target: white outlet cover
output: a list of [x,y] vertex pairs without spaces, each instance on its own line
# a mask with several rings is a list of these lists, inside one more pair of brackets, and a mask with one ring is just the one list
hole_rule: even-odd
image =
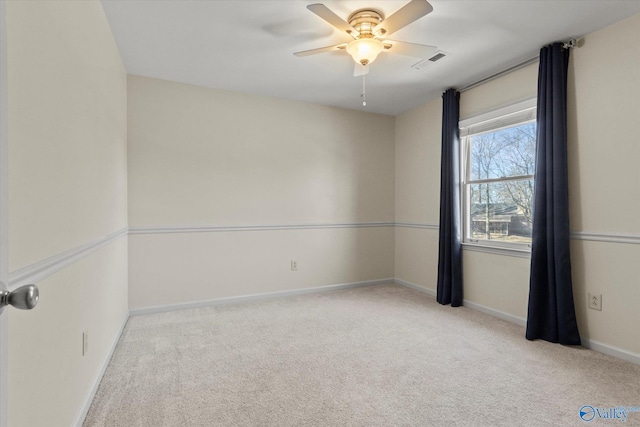
[[595,310],[601,311],[602,309],[602,294],[600,294],[588,293],[588,307]]

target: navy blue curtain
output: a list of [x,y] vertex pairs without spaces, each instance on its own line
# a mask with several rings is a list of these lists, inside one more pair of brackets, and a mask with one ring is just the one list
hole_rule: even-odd
[[441,304],[451,304],[451,306],[461,306],[463,301],[462,270],[462,258],[460,228],[460,153],[459,130],[459,105],[460,93],[453,89],[448,89],[443,95],[442,136],[441,165],[441,183],[440,206],[438,278],[437,287],[437,301]]
[[560,42],[541,48],[538,83],[537,114],[537,140],[530,283],[526,338],[530,340],[539,339],[566,345],[577,345],[581,343],[576,320],[571,277],[567,155],[567,73],[570,50],[564,48]]

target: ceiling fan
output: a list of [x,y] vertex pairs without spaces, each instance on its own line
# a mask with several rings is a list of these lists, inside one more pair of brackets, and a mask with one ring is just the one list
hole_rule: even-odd
[[297,52],[293,54],[300,57],[334,51],[345,51],[350,54],[356,63],[354,71],[354,76],[364,75],[368,73],[368,67],[381,52],[385,52],[420,58],[428,58],[438,49],[434,46],[396,41],[386,39],[386,37],[424,16],[431,12],[433,8],[427,0],[412,0],[387,18],[385,18],[381,11],[369,8],[357,10],[350,15],[346,21],[337,15],[323,4],[319,3],[308,5],[308,9],[349,37],[341,44]]

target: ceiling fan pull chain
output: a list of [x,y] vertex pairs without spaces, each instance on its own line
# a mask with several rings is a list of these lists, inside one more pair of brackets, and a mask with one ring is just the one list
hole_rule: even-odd
[[362,103],[363,106],[366,106],[366,95],[365,76],[367,76],[363,74],[363,85],[361,97],[363,102]]

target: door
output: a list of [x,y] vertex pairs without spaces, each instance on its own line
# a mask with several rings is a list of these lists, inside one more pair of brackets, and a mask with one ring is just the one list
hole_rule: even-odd
[[[8,223],[7,218],[8,211],[7,207],[8,197],[7,179],[8,175],[8,158],[7,121],[8,117],[7,110],[7,72],[6,61],[7,57],[6,50],[6,0],[0,0],[0,282],[8,284],[8,259],[7,254],[8,240],[7,229]],[[0,427],[7,427],[8,423],[8,359],[8,335],[7,310],[2,310],[0,317]]]
[[8,258],[7,254],[8,242],[8,185],[7,181],[8,173],[7,91],[6,70],[6,4],[5,0],[0,0],[0,52],[0,427],[6,427],[8,423],[8,316],[6,304],[14,305],[20,308],[33,308],[38,299],[38,292],[37,287],[31,285],[17,289],[8,289]]
[[38,303],[38,288],[34,285],[22,286],[17,289],[10,289],[9,284],[8,247],[9,246],[8,235],[8,141],[7,123],[8,119],[7,108],[7,63],[6,0],[0,0],[0,52],[0,427],[5,427],[9,424],[8,417],[8,376],[9,372],[8,365],[9,342],[8,321],[8,306],[13,306],[24,309],[31,309]]

